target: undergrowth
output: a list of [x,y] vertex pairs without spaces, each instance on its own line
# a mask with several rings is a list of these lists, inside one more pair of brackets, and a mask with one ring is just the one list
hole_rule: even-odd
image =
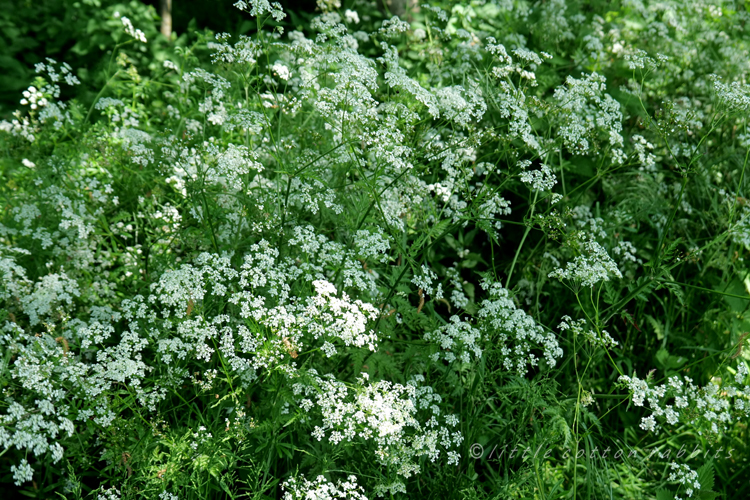
[[99,66],[97,93],[79,91],[83,69],[50,59],[40,64],[14,115],[0,124],[2,218],[0,222],[1,483],[31,498],[285,498],[592,498],[747,498],[748,461],[750,286],[750,217],[745,170],[750,156],[747,9],[742,2],[645,2],[481,1],[420,5],[400,20],[367,1],[318,1],[318,15],[306,26],[294,26],[279,5],[257,0],[234,4],[257,24],[244,35],[206,33],[173,47],[168,60],[148,59],[156,29],[131,22],[127,10],[109,13],[117,34],[109,59]]

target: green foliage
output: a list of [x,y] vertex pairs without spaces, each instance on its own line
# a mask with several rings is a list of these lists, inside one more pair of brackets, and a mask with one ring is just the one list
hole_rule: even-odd
[[621,498],[625,499],[744,498],[748,495],[748,369],[750,212],[745,171],[750,158],[747,7],[729,2],[448,2],[409,7],[404,20],[388,17],[376,3],[320,1],[314,17],[261,1],[237,2],[236,33],[185,35],[169,41],[157,34],[154,8],[131,2],[20,3],[17,12],[0,11],[5,72],[0,79],[18,109],[0,124],[0,346],[0,461],[0,483],[32,498],[377,498]]

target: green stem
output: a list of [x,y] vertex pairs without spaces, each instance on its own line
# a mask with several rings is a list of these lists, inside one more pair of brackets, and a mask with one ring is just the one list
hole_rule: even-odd
[[507,289],[509,285],[517,260],[520,254],[521,250],[528,235],[533,226],[533,220],[532,220],[534,213],[537,199],[539,191],[536,190],[532,204],[528,221],[526,225],[526,229],[519,245],[513,259],[511,267],[506,280],[505,288]]

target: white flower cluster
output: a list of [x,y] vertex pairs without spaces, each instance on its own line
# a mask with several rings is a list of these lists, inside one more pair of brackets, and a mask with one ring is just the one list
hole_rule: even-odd
[[568,75],[565,85],[555,90],[554,97],[561,112],[557,135],[562,138],[564,146],[573,153],[580,154],[587,154],[592,151],[591,140],[596,140],[600,131],[606,134],[609,146],[615,163],[622,163],[624,159],[622,129],[622,116],[619,103],[606,93],[605,77],[596,73],[592,73],[581,79],[576,79]]
[[22,116],[21,111],[17,110],[13,115],[14,119],[10,121],[4,120],[0,121],[0,131],[10,134],[17,137],[21,137],[25,139],[29,142],[35,142],[37,129],[33,125],[32,127],[31,121],[28,116]]
[[58,64],[55,60],[47,57],[44,62],[35,64],[35,70],[47,83],[39,88],[30,85],[22,94],[21,104],[30,108],[30,114],[25,117],[19,109],[13,113],[14,119],[10,122],[6,120],[0,121],[0,130],[25,139],[30,142],[35,142],[39,124],[51,123],[58,131],[65,124],[73,124],[73,119],[66,102],[58,100],[61,93],[60,83],[63,81],[70,86],[80,85],[80,80],[73,74],[71,66],[66,63]]
[[714,84],[714,89],[718,98],[730,111],[737,112],[741,112],[750,108],[750,86],[737,81],[727,84],[723,83],[718,75],[712,75],[712,79]]
[[619,268],[628,279],[633,279],[635,275],[635,271],[639,265],[642,265],[643,261],[637,255],[637,249],[630,241],[620,240],[615,247],[611,250],[613,255],[617,257],[619,261],[618,264]]
[[701,485],[698,479],[698,473],[685,464],[680,464],[674,462],[670,463],[671,472],[668,477],[668,481],[676,481],[686,488],[685,492],[688,497],[692,497],[695,490],[700,490]]
[[[642,418],[641,427],[647,431],[658,431],[659,425],[656,419],[664,420],[668,425],[674,425],[681,421],[695,426],[701,434],[705,428],[715,434],[726,430],[731,423],[734,414],[750,418],[750,386],[744,384],[748,374],[748,368],[742,360],[738,365],[735,377],[736,384],[727,383],[715,378],[704,387],[697,387],[689,377],[680,378],[672,375],[666,384],[651,386],[648,380],[642,380],[635,376],[621,376],[618,380],[627,387],[631,394],[634,406],[644,406],[644,402],[648,402],[652,414]],[[674,397],[674,404],[668,405],[663,402]]]
[[588,205],[580,205],[572,208],[570,214],[574,222],[575,226],[583,230],[582,232],[575,235],[576,241],[586,241],[592,239],[597,239],[601,240],[607,238],[607,233],[605,229],[605,224],[603,219],[599,217],[594,217]]
[[537,86],[535,70],[542,64],[543,59],[551,59],[551,55],[543,52],[539,55],[532,51],[525,48],[517,48],[511,52],[521,61],[521,64],[514,63],[513,58],[507,53],[505,48],[502,44],[498,44],[494,37],[487,37],[486,42],[487,42],[486,49],[501,65],[492,68],[493,75],[501,79],[508,79],[511,75],[515,74],[519,75],[520,79],[530,82],[531,86]]
[[437,90],[436,95],[438,102],[438,107],[444,118],[452,121],[464,128],[479,122],[486,111],[487,107],[478,84],[470,80],[466,80],[465,86],[459,86],[445,87]]
[[506,370],[514,370],[523,377],[528,371],[528,366],[535,366],[539,365],[539,359],[532,351],[538,349],[542,350],[544,359],[550,367],[554,367],[563,353],[554,334],[546,331],[543,327],[537,324],[533,318],[521,309],[517,309],[508,291],[499,283],[485,280],[481,283],[482,287],[490,296],[480,304],[478,329],[484,334],[485,342],[495,345],[502,357],[501,361]]
[[100,491],[97,496],[97,500],[121,500],[121,492],[117,489],[115,487],[107,488],[102,487]]
[[425,4],[426,5],[420,7],[425,9],[426,11],[431,12],[437,16],[438,20],[446,23],[449,19],[449,13],[437,6],[433,6]]
[[442,284],[438,283],[434,288],[433,283],[437,280],[437,276],[430,268],[422,264],[421,275],[416,275],[412,278],[411,282],[424,292],[424,294],[431,296],[436,299],[441,299],[443,296]]
[[518,74],[521,80],[531,82],[531,86],[536,85],[535,64],[531,64],[527,69],[514,63],[512,58],[507,54],[505,47],[501,44],[497,44],[494,38],[488,36],[486,49],[500,65],[493,67],[492,73],[499,80],[497,84],[497,93],[494,97],[501,117],[509,120],[508,129],[511,136],[521,139],[528,148],[542,156],[544,155],[543,138],[537,136],[530,122],[530,106],[522,85],[515,86],[511,80],[511,75]]
[[283,500],[367,500],[362,487],[357,484],[357,477],[353,475],[349,475],[345,481],[338,480],[335,484],[329,481],[324,476],[319,475],[315,480],[311,481],[306,478],[293,477],[283,483],[282,488],[284,492]]
[[561,318],[561,321],[558,327],[561,331],[570,331],[574,336],[583,335],[585,339],[591,343],[592,345],[599,346],[605,349],[610,349],[617,346],[618,342],[613,339],[606,330],[601,330],[600,335],[587,327],[587,321],[584,319],[580,319],[576,321],[572,320],[573,319],[566,315]]
[[[78,85],[82,82],[73,74],[71,66],[65,62],[58,64],[54,59],[47,57],[44,62],[37,63],[34,67],[37,74],[44,75],[46,74],[47,79],[54,85],[64,80],[68,86],[73,86]],[[47,88],[54,97],[59,97],[59,89],[53,86]]]
[[0,300],[6,300],[12,297],[21,297],[27,294],[31,290],[32,282],[27,278],[25,269],[17,263],[14,253],[25,255],[29,255],[28,251],[0,245]]
[[407,494],[406,488],[403,482],[399,481],[394,481],[388,484],[382,483],[376,485],[374,489],[375,493],[378,497],[382,497],[387,496],[392,497],[399,493]]
[[633,70],[638,69],[651,71],[657,68],[657,64],[655,60],[647,55],[648,53],[639,49],[631,53],[626,53],[624,57],[629,69]]
[[[26,334],[14,323],[6,322],[0,341],[4,351],[15,352],[16,358],[10,371],[12,377],[20,382],[21,387],[33,397],[18,402],[12,397],[7,399],[7,413],[0,414],[0,447],[7,449],[12,447],[32,453],[39,458],[50,452],[54,463],[58,462],[63,456],[63,448],[58,441],[63,437],[71,437],[75,431],[71,413],[75,413],[75,408],[71,409],[66,398],[67,394],[62,383],[68,381],[75,386],[80,385],[87,370],[81,362],[70,359],[67,352],[68,341],[61,337],[55,339],[48,335],[38,336]],[[32,469],[24,459],[16,469],[15,478],[19,481],[31,480]]]
[[[367,330],[367,323],[377,318],[378,312],[375,307],[370,304],[359,301],[350,302],[349,298],[344,292],[341,299],[336,297],[336,288],[330,283],[324,280],[316,280],[311,283],[318,295],[309,299],[306,313],[318,320],[309,326],[309,331],[316,339],[327,335],[337,337],[343,341],[346,346],[367,347],[372,351],[376,350],[378,338],[373,330]],[[337,352],[335,346],[327,342],[322,348],[329,358]]]
[[37,108],[46,106],[48,102],[43,93],[33,86],[29,86],[27,90],[23,91],[23,99],[21,99],[20,104],[24,105],[28,105],[32,110],[36,110]]
[[[186,95],[191,91],[200,92],[202,99],[198,105],[198,110],[206,119],[211,125],[220,126],[228,119],[228,114],[224,97],[226,93],[232,85],[224,78],[201,68],[182,74],[181,89]],[[205,86],[200,83],[202,82],[212,87],[210,92],[205,92]]]
[[482,348],[478,345],[481,341],[481,332],[469,323],[461,320],[455,315],[450,318],[450,323],[424,335],[424,340],[435,343],[444,351],[439,351],[431,355],[432,361],[437,361],[442,358],[449,362],[452,362],[458,359],[463,363],[471,363],[471,353],[477,359],[482,357]]
[[611,275],[622,279],[622,275],[615,262],[613,261],[604,248],[595,241],[589,240],[583,244],[583,250],[584,254],[576,257],[572,262],[568,262],[565,268],[559,268],[549,273],[548,277],[553,277],[562,280],[569,280],[580,284],[585,287],[592,287],[596,284],[602,281],[609,281]]
[[469,300],[464,292],[463,287],[464,280],[462,278],[455,262],[454,266],[446,269],[446,276],[453,288],[451,292],[450,302],[457,308],[462,309],[468,306]]
[[550,168],[547,164],[542,164],[539,170],[527,171],[525,169],[528,163],[524,162],[519,162],[519,166],[521,166],[522,172],[520,175],[520,180],[525,184],[530,184],[533,189],[537,191],[548,191],[552,189],[557,182],[557,178]]
[[216,39],[220,42],[208,42],[207,47],[212,51],[212,62],[216,63],[239,64],[255,64],[262,51],[258,41],[244,35],[240,35],[239,39],[233,46],[226,42],[232,37],[227,33],[221,33],[216,35]]
[[378,32],[386,38],[393,38],[408,31],[410,27],[409,23],[402,20],[397,16],[393,16],[392,18],[384,20],[380,29]]
[[58,308],[64,304],[68,306],[72,305],[74,298],[79,296],[80,292],[77,280],[68,277],[64,272],[59,274],[50,274],[41,278],[39,282],[36,283],[34,292],[21,298],[24,312],[29,315],[30,324],[34,325],[38,324],[55,312]]
[[22,485],[23,483],[32,481],[33,477],[33,470],[31,466],[24,457],[18,465],[11,465],[10,470],[13,474],[14,483],[18,486]]
[[750,207],[743,207],[738,220],[730,229],[730,234],[733,241],[739,245],[746,248],[750,248]]
[[[207,143],[205,150],[208,154],[208,160],[213,168],[209,168],[203,173],[207,182],[224,185],[231,190],[239,190],[243,188],[244,181],[243,177],[246,177],[251,171],[260,172],[265,168],[257,161],[257,155],[244,146],[240,145],[229,144],[225,149],[211,143]],[[212,166],[215,160],[215,167]]]
[[593,395],[588,391],[582,391],[580,402],[583,407],[591,406],[594,402]]
[[[306,256],[306,262],[300,263],[290,258],[279,258],[279,251],[264,240],[251,246],[239,271],[230,266],[230,256],[200,255],[193,265],[184,265],[179,269],[167,272],[153,285],[149,302],[153,307],[150,323],[158,322],[156,311],[164,319],[166,327],[176,329],[176,334],[158,334],[156,341],[163,362],[169,364],[174,358],[183,359],[190,355],[207,361],[215,351],[214,342],[218,343],[220,351],[231,367],[249,381],[256,377],[256,370],[276,366],[291,374],[294,370],[294,360],[304,349],[319,348],[329,357],[339,352],[336,345],[364,347],[374,351],[378,344],[378,336],[367,325],[380,314],[375,307],[359,300],[351,300],[345,292],[339,295],[336,287],[327,279],[333,277],[327,270],[341,267],[340,274],[344,287],[378,296],[373,276],[365,271],[354,257],[354,252],[313,233],[310,227],[297,227],[289,243],[299,256]],[[202,304],[214,297],[223,297],[237,308],[235,317],[224,314],[205,317]],[[291,292],[294,282],[310,291],[308,296],[296,296]],[[145,310],[141,313],[129,312],[128,317],[149,316]]]
[[[153,151],[142,143],[146,143],[151,142],[151,136],[137,129],[140,125],[139,113],[119,99],[104,97],[95,102],[95,109],[103,111],[113,126],[113,136],[122,140],[122,144],[127,148],[132,145],[134,150],[145,156],[153,157]],[[144,164],[141,160],[136,163]]]
[[358,12],[350,10],[351,9],[346,9],[344,16],[345,19],[347,23],[354,24],[359,24],[360,20],[358,13]]
[[[461,444],[463,437],[460,431],[448,429],[458,424],[458,419],[450,415],[442,417],[439,403],[443,400],[431,387],[419,385],[425,378],[420,375],[415,376],[405,385],[382,381],[369,384],[366,372],[353,390],[330,375],[319,377],[314,370],[307,370],[308,383],[294,383],[294,394],[302,398],[299,405],[308,415],[313,406],[310,397],[314,398],[323,423],[315,428],[311,435],[319,441],[326,437],[331,444],[360,439],[374,442],[377,448],[375,454],[380,463],[394,468],[397,474],[406,478],[421,471],[416,459],[424,456],[435,462],[445,450],[448,464],[458,464],[460,455],[453,449]],[[425,422],[418,420],[417,415],[422,409],[431,415]]]
[[495,192],[492,196],[481,204],[478,210],[479,216],[487,220],[494,221],[494,228],[498,230],[502,228],[502,222],[496,219],[503,215],[510,215],[512,212],[510,206],[510,202]]
[[[125,32],[130,36],[136,40],[143,43],[148,43],[145,34],[139,29],[134,28],[132,23],[128,17],[122,16],[121,19]],[[115,17],[118,17],[119,13],[115,13]]]
[[635,153],[638,157],[638,160],[640,164],[639,170],[655,173],[656,171],[656,157],[652,152],[655,146],[649,142],[643,137],[639,135],[634,135],[631,139]]
[[434,118],[439,118],[440,114],[440,110],[438,100],[435,95],[422,87],[419,83],[408,76],[405,69],[399,63],[398,53],[395,48],[383,43],[381,43],[384,54],[381,60],[387,67],[387,71],[384,76],[386,82],[390,88],[400,89],[411,94],[418,101],[427,107],[429,114]]
[[326,13],[330,13],[330,11],[340,9],[341,7],[341,0],[316,0],[316,5],[322,12]]
[[282,81],[287,81],[291,78],[292,74],[288,66],[287,66],[281,61],[276,61],[271,68],[275,75],[277,75],[279,79],[284,80]]
[[386,262],[388,259],[388,253],[390,250],[390,243],[388,238],[380,228],[376,228],[372,231],[366,230],[358,230],[355,235],[353,243],[357,249],[360,256],[366,258],[371,258],[379,262]]
[[[270,3],[268,0],[248,0],[251,8],[249,12],[251,16],[258,17],[268,14],[270,14],[273,19],[278,22],[282,21],[286,16],[281,5],[277,2]],[[237,8],[244,11],[248,11],[248,1],[240,0],[232,4]]]

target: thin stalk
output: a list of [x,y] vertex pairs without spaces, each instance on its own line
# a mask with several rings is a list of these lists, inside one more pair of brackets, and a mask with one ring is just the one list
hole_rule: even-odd
[[532,219],[534,214],[536,203],[539,191],[536,189],[529,217],[529,221],[527,224],[526,229],[519,245],[513,259],[511,267],[506,280],[505,288],[507,289],[508,287],[518,258],[525,241],[533,225]]

